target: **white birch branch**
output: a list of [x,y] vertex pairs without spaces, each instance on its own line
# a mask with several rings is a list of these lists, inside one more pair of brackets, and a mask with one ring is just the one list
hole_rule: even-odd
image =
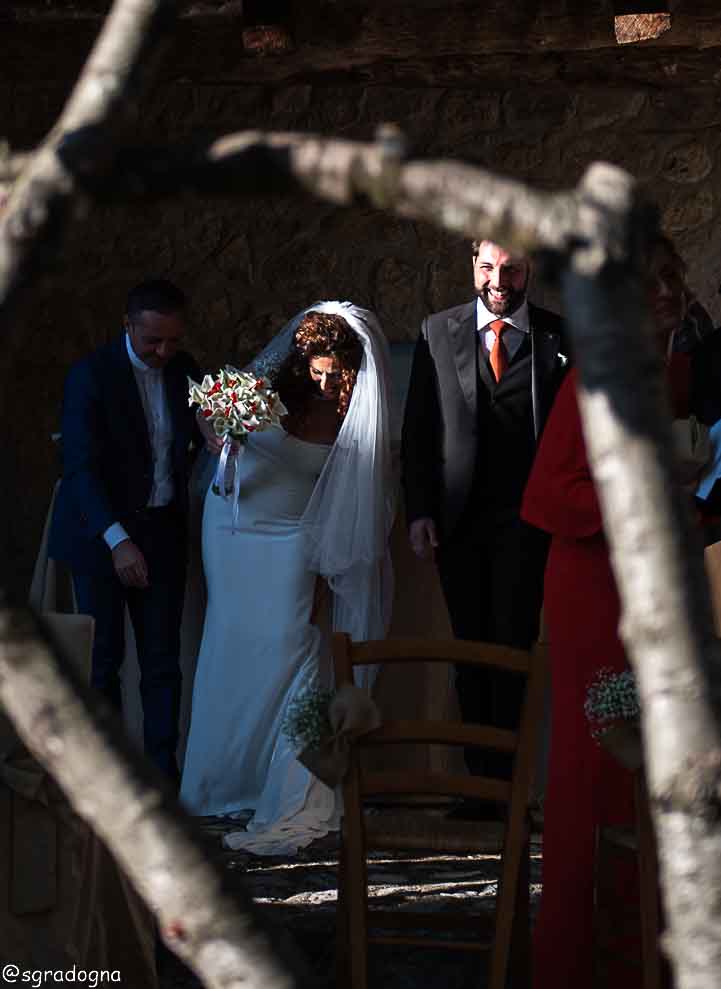
[[[0,218],[0,310],[32,270],[39,250],[61,233],[72,211],[81,202],[77,176],[83,174],[97,174],[113,156],[114,145],[109,134],[122,115],[127,98],[164,24],[175,12],[177,4],[170,0],[116,0],[60,118],[46,139],[32,155],[16,180]],[[65,155],[58,153],[63,146]]]
[[92,195],[122,201],[145,197],[153,201],[188,190],[216,196],[256,196],[260,194],[303,193],[339,205],[367,202],[406,218],[426,221],[458,235],[474,238],[481,229],[491,238],[524,249],[564,250],[569,238],[583,234],[577,195],[573,192],[554,194],[543,193],[470,164],[442,159],[406,159],[403,134],[391,125],[379,128],[377,140],[370,142],[337,139],[311,133],[248,131],[224,135],[207,143],[157,149],[141,146],[119,147],[114,163],[108,163],[105,174],[92,187]]
[[564,276],[566,312],[573,331],[581,385],[581,411],[590,463],[599,496],[622,604],[621,634],[637,678],[641,703],[650,799],[658,836],[663,890],[669,929],[665,941],[679,989],[715,989],[721,970],[721,724],[719,713],[721,654],[715,634],[700,541],[691,524],[691,514],[674,476],[669,410],[659,358],[643,296],[642,255],[633,249],[634,182],[622,171],[609,166],[593,169],[582,188],[590,207],[630,245],[626,262],[615,263],[599,238],[590,250],[578,247]]
[[99,708],[98,698],[72,674],[70,664],[57,662],[38,624],[29,611],[0,609],[0,701],[25,744],[56,780],[76,810],[104,840],[158,920],[160,930],[167,945],[193,969],[209,989],[290,989],[295,983],[290,970],[300,971],[300,964],[276,930],[272,936],[261,926],[250,898],[226,895],[221,888],[221,872],[207,858],[197,837],[193,837],[189,820],[153,770],[123,739],[121,726],[108,708]]
[[[68,130],[67,122],[91,121],[102,114],[93,102],[72,101],[55,131],[63,140],[54,137],[34,157],[17,182],[0,227],[0,310],[13,293],[36,248],[58,225],[50,225],[51,211],[61,203],[70,204],[74,194],[127,201],[143,196],[154,200],[190,189],[212,195],[258,195],[264,193],[305,193],[343,206],[363,201],[405,217],[433,223],[450,232],[473,238],[482,230],[490,238],[519,248],[561,252],[582,227],[575,193],[551,195],[534,191],[521,183],[498,177],[478,167],[450,161],[403,161],[403,138],[394,128],[382,128],[377,142],[369,143],[325,138],[314,134],[246,132],[227,135],[203,146],[184,146],[168,151],[137,147],[113,149],[111,144],[98,149],[95,128],[88,126]],[[65,223],[68,212],[57,218]]]

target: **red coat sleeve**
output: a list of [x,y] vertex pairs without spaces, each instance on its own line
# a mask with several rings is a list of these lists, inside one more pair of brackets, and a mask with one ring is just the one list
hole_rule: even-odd
[[602,519],[587,460],[576,393],[577,375],[573,369],[566,377],[557,395],[544,431],[524,495],[521,513],[524,520],[549,533],[567,538],[583,538],[593,536],[602,530]]

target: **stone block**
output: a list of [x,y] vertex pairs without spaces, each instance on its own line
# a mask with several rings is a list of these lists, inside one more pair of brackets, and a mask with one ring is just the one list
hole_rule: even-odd
[[422,319],[426,313],[423,295],[423,281],[422,270],[396,257],[383,257],[375,264],[373,292],[374,306],[388,339],[393,341],[414,340]]
[[696,89],[670,86],[667,88],[650,91],[646,108],[639,118],[639,126],[660,131],[685,130],[691,131],[696,129],[718,126],[721,122],[721,93],[717,90],[707,87]]
[[[271,97],[263,87],[228,84],[198,86],[176,86],[165,90],[171,107],[176,110],[165,116],[171,130],[186,133],[244,130],[267,124],[270,107]],[[187,89],[188,93],[181,112],[181,97],[174,95]]]
[[330,135],[358,125],[361,118],[363,99],[363,88],[354,87],[316,87],[306,118],[300,120],[301,129],[319,132]]
[[436,89],[407,89],[403,87],[383,86],[372,86],[366,88],[362,101],[362,106],[360,122],[363,130],[358,135],[364,138],[372,138],[378,125],[382,123],[397,123],[407,136],[412,149],[424,150],[432,139],[438,127],[436,111],[441,91]]
[[307,111],[310,105],[313,89],[310,84],[288,86],[280,88],[273,93],[272,100],[272,115],[295,117]]
[[506,123],[509,127],[535,132],[547,132],[565,127],[576,114],[576,96],[566,87],[550,87],[546,88],[510,90],[503,98],[503,109]]
[[553,141],[534,138],[488,145],[486,158],[487,168],[511,178],[528,181],[538,185],[542,180],[561,183],[559,147]]
[[296,310],[320,298],[328,298],[327,289],[318,293],[318,288],[332,279],[339,261],[338,251],[331,246],[323,244],[311,238],[298,238],[261,258],[261,270],[263,282],[281,297],[288,297],[297,300]]
[[710,187],[703,187],[685,196],[674,195],[673,199],[667,204],[662,214],[662,226],[671,235],[675,236],[687,232],[696,231],[714,218],[715,210],[714,192]]
[[661,173],[664,178],[671,182],[679,184],[691,184],[705,179],[709,174],[713,166],[712,158],[705,144],[699,140],[695,140],[676,145],[668,150],[664,157]]
[[580,94],[577,115],[578,123],[581,129],[588,130],[620,125],[637,117],[646,103],[646,94],[639,90],[629,91],[617,88],[597,88],[583,90]]
[[470,243],[466,249],[460,249],[429,257],[427,268],[427,293],[430,312],[437,312],[473,299],[474,293]]
[[627,170],[640,181],[647,182],[656,177],[660,171],[663,154],[667,141],[663,138],[657,141],[649,140],[647,136],[636,134],[620,135],[613,131],[604,130],[574,140],[566,141],[560,138],[561,158],[561,167],[565,184],[575,183],[592,162],[601,160],[610,162]]
[[248,236],[241,232],[231,238],[221,246],[215,255],[214,262],[217,269],[223,273],[226,277],[234,282],[244,283],[254,281],[254,271],[253,260]]
[[450,142],[450,146],[464,146],[478,141],[481,134],[498,129],[500,118],[500,94],[495,92],[488,93],[482,90],[464,89],[457,89],[448,91],[439,104],[438,113],[439,129],[445,141]]

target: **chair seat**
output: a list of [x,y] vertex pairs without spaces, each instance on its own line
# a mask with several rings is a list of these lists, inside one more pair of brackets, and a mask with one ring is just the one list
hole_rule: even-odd
[[414,809],[406,812],[398,811],[384,811],[364,816],[366,840],[368,849],[385,850],[418,849],[441,851],[500,854],[503,848],[504,824],[499,821],[473,821],[451,820],[441,814]]

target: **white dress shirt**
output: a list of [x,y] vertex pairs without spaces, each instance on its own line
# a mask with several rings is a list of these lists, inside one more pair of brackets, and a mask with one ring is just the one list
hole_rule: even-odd
[[[162,369],[149,367],[135,353],[128,334],[125,336],[126,347],[142,402],[153,457],[153,481],[147,507],[160,507],[168,504],[173,500],[174,492],[172,461],[172,425],[166,396]],[[111,550],[122,541],[129,538],[127,532],[120,523],[113,523],[102,535]]]
[[506,351],[509,362],[514,357],[530,330],[530,324],[527,300],[514,312],[508,316],[501,317],[489,311],[482,302],[481,297],[476,298],[477,329],[486,351],[489,355],[497,337],[492,330],[488,329],[488,325],[493,321],[500,319],[514,329],[504,331],[501,342]]

